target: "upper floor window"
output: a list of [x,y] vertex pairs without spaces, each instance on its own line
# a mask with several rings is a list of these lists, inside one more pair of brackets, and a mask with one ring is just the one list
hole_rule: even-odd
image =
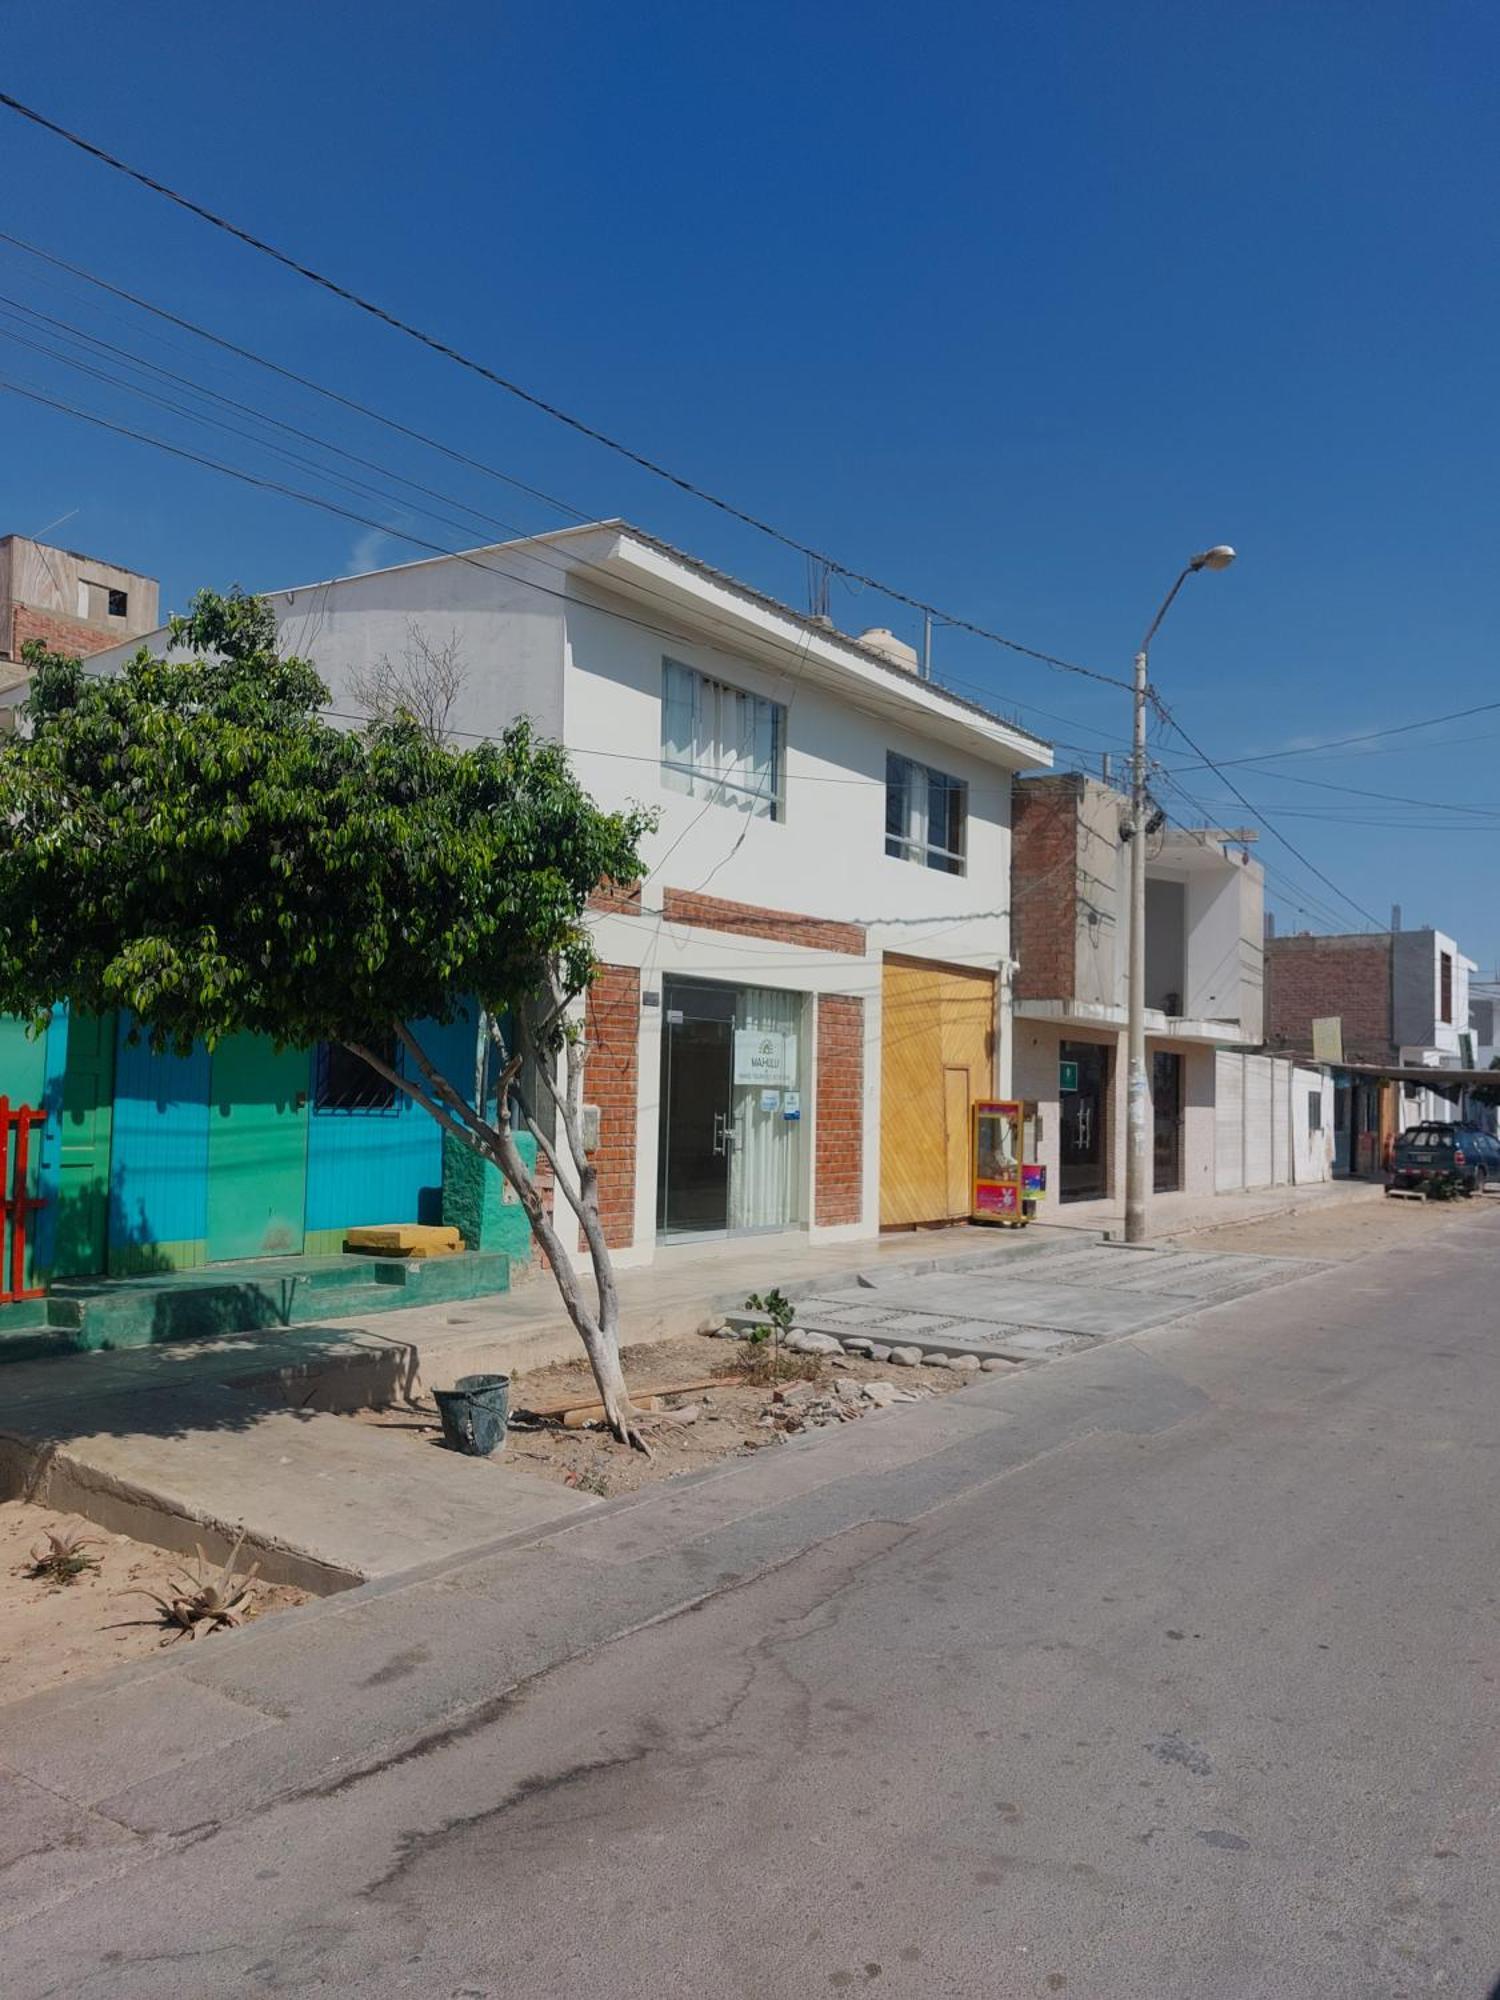
[[1445,1024],[1451,1024],[1454,1018],[1453,995],[1453,956],[1443,951],[1440,955],[1440,1021]]
[[890,751],[886,763],[886,854],[955,875],[964,874],[967,801],[967,783]]
[[783,705],[725,684],[671,659],[663,661],[662,736],[661,768],[663,786],[695,797],[716,800],[758,817],[784,818],[783,779],[786,711]]
[[110,587],[107,592],[107,612],[109,616],[123,618],[128,616],[129,608],[128,592],[120,589]]

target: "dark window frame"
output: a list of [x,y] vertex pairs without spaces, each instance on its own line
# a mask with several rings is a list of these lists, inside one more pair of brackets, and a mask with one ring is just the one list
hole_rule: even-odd
[[[324,1042],[317,1045],[314,1069],[313,1114],[321,1116],[399,1117],[407,1100],[405,1095],[341,1044]],[[402,1074],[399,1048],[393,1032],[374,1045],[377,1052]]]
[[[960,877],[967,874],[968,783],[906,754],[888,749],[886,755],[885,856]],[[934,839],[936,818],[943,839]]]

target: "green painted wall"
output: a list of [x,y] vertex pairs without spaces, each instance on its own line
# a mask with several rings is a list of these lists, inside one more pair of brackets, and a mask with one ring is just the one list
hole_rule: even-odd
[[53,1277],[83,1276],[103,1272],[107,1264],[111,1192],[111,1153],[116,1024],[114,1014],[105,1017],[69,1016],[62,1096],[59,1186],[53,1245]]
[[0,1016],[0,1094],[8,1097],[12,1105],[41,1106],[45,1090],[47,1036],[29,1039],[26,1023],[11,1017]]
[[[525,1214],[518,1202],[507,1198],[509,1192],[498,1169],[448,1133],[443,1134],[442,1220],[445,1224],[458,1227],[469,1250],[503,1251],[517,1264],[524,1266],[531,1256],[531,1234]],[[536,1141],[528,1134],[518,1133],[515,1142],[533,1171],[536,1159]]]
[[212,1053],[210,1076],[207,1193],[207,1261],[212,1262],[303,1253],[307,1180],[307,1102],[311,1059],[308,1050],[276,1051],[266,1038],[244,1034],[226,1038]]

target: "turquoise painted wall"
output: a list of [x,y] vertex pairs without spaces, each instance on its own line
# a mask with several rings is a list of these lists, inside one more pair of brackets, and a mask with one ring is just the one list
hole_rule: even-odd
[[[201,1044],[187,1057],[153,1053],[145,1039],[131,1043],[131,1017],[121,1015],[117,1034],[108,1231],[109,1270],[116,1275],[204,1263],[207,1246],[211,1065]],[[392,1112],[321,1113],[309,1108],[306,1228],[309,1236],[365,1222],[442,1220],[442,1132],[428,1115],[403,1097]],[[36,1224],[36,1263],[42,1273],[50,1266],[52,1215],[55,1211],[67,1021],[60,1009],[44,1038],[29,1042],[21,1023],[0,1019],[0,1089],[17,1102],[44,1103],[49,1113],[34,1183],[54,1200]],[[445,1026],[425,1022],[416,1030],[423,1046],[445,1073],[472,1093],[474,1029],[469,1015]]]
[[202,1263],[207,1226],[207,1183],[210,1061],[207,1050],[200,1043],[186,1059],[171,1053],[154,1054],[144,1038],[132,1045],[130,1017],[121,1015],[117,1045],[109,1230],[110,1270],[118,1272]]
[[[441,1222],[442,1132],[434,1119],[403,1096],[391,1110],[382,1112],[335,1112],[312,1109],[309,1119],[307,1233],[399,1221]],[[472,1097],[475,1031],[468,1015],[444,1027],[429,1021],[415,1025],[415,1037],[438,1068]]]

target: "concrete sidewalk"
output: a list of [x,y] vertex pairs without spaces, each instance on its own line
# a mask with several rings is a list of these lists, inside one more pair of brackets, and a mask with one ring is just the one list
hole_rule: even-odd
[[[350,1423],[342,1413],[402,1402],[424,1381],[429,1389],[478,1370],[516,1373],[580,1353],[551,1284],[539,1278],[516,1297],[504,1294],[479,1309],[450,1305],[384,1314],[373,1328],[318,1325],[221,1339],[8,1364],[0,1374],[0,1496],[33,1500],[166,1549],[225,1557],[241,1534],[264,1577],[324,1594],[443,1559],[596,1507],[597,1499],[516,1469],[503,1458],[475,1461],[440,1448],[413,1455],[383,1431]],[[761,1249],[690,1258],[668,1276],[645,1270],[624,1278],[626,1318],[638,1342],[691,1331],[714,1305],[741,1305],[748,1290],[782,1282],[793,1292],[873,1269],[882,1274],[948,1268],[1030,1262],[1046,1252],[1041,1240],[974,1229],[807,1254],[804,1242],[801,1278],[784,1276],[784,1260]]]
[[[913,1275],[983,1259],[998,1269],[1123,1229],[1123,1209],[1090,1203],[1058,1211],[1056,1204],[1044,1204],[1041,1217],[1022,1232],[972,1225],[886,1233],[876,1238],[812,1245],[804,1232],[671,1247],[650,1267],[621,1271],[619,1285],[625,1345],[636,1345],[691,1333],[706,1314],[740,1308],[748,1293],[778,1286],[794,1301],[865,1274],[874,1277],[902,1268]],[[422,1380],[428,1388],[446,1386],[460,1374],[490,1367],[513,1373],[577,1357],[577,1339],[546,1276],[533,1276],[507,1294],[446,1308],[421,1308],[385,1315],[382,1330],[407,1340],[420,1352]],[[1370,1184],[1348,1181],[1215,1196],[1170,1195],[1153,1197],[1149,1219],[1154,1242],[1307,1209],[1322,1210],[1377,1198],[1382,1190]]]
[[[392,1439],[334,1414],[402,1401],[421,1379],[429,1390],[476,1370],[518,1373],[577,1355],[577,1341],[548,1280],[488,1300],[383,1314],[376,1327],[310,1326],[213,1341],[10,1364],[0,1374],[0,1496],[29,1498],[164,1548],[225,1556],[242,1530],[265,1578],[325,1593],[457,1555],[510,1534],[536,1531],[599,1503],[498,1461],[473,1461],[439,1449],[417,1456],[392,1449]],[[1049,1222],[1019,1233],[964,1226],[812,1248],[803,1235],[673,1251],[656,1266],[621,1275],[622,1312],[633,1345],[693,1331],[706,1313],[741,1306],[747,1293],[779,1284],[794,1298],[811,1299],[862,1281],[883,1292],[892,1280],[982,1272],[992,1283],[1035,1272],[1098,1240],[1098,1231]],[[1162,1235],[1371,1197],[1375,1189],[1347,1185],[1197,1201],[1160,1197],[1153,1212]],[[1071,1343],[1059,1338],[1041,1345],[1058,1352]]]

